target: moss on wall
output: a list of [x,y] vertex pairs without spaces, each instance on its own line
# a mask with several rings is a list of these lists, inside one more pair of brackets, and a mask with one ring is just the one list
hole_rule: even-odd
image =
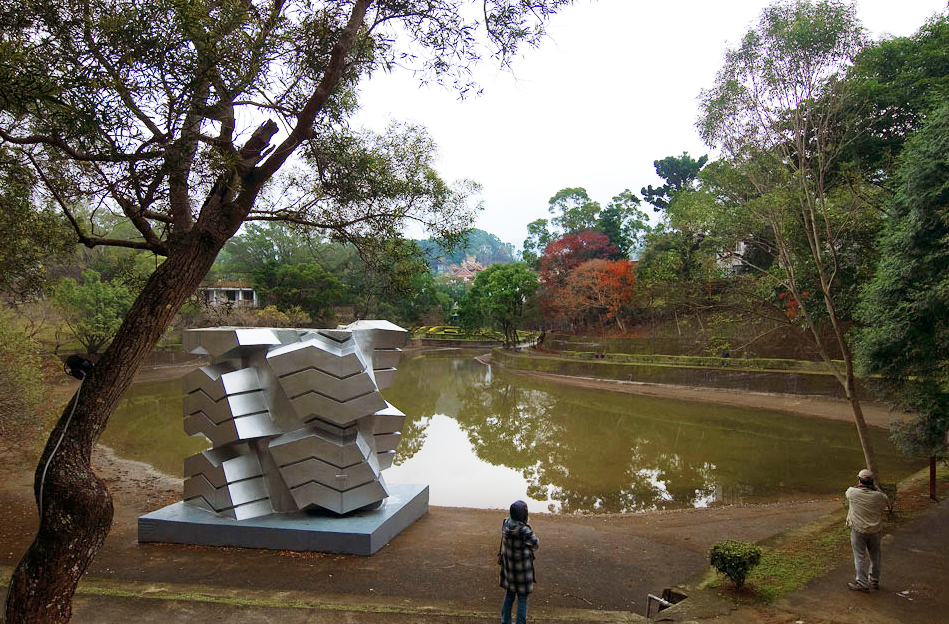
[[829,372],[821,369],[818,363],[789,360],[755,359],[619,354],[600,354],[592,352],[565,352],[555,355],[539,355],[494,348],[491,359],[505,366],[522,370],[542,372],[571,376],[696,387],[707,387],[775,393],[813,395],[843,398],[843,391],[835,377]]

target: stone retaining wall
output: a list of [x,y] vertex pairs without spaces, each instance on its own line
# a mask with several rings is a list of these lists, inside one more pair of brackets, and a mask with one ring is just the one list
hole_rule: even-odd
[[[520,370],[543,372],[569,376],[695,387],[707,387],[773,393],[823,396],[835,398],[844,398],[843,390],[835,377],[830,372],[745,369],[736,367],[734,359],[728,368],[705,366],[668,365],[653,363],[614,362],[607,359],[584,359],[559,357],[555,355],[539,355],[496,348],[492,352],[492,359],[499,364]],[[857,381],[861,391],[866,384],[862,381]]]

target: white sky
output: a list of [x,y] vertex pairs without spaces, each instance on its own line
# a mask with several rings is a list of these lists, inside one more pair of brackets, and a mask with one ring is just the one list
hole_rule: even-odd
[[[627,187],[639,197],[642,186],[660,184],[652,161],[687,151],[694,157],[709,153],[695,131],[698,91],[711,86],[727,46],[732,46],[758,18],[767,0],[671,0],[652,2],[629,0],[579,0],[552,19],[548,39],[513,62],[513,72],[501,72],[487,62],[477,77],[484,91],[480,97],[459,100],[456,94],[437,86],[421,87],[408,71],[374,75],[362,88],[362,108],[357,121],[379,132],[393,119],[425,125],[438,145],[441,175],[448,180],[467,178],[483,184],[484,209],[475,225],[520,248],[526,235],[526,224],[537,218],[549,218],[548,199],[563,187],[584,187],[602,205]],[[865,0],[857,3],[859,17],[872,36],[913,34],[930,15],[946,10],[947,0]]]

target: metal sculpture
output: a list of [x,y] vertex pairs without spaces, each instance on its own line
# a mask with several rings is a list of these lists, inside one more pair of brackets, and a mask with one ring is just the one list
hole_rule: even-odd
[[242,520],[277,513],[319,508],[341,514],[380,506],[390,494],[381,472],[392,464],[405,415],[383,399],[379,391],[391,385],[406,337],[406,330],[386,321],[359,321],[339,329],[212,328],[186,331],[185,349],[210,356],[211,363],[188,374],[184,380],[184,429],[191,435],[205,435],[214,447],[185,460],[184,502],[222,516]]

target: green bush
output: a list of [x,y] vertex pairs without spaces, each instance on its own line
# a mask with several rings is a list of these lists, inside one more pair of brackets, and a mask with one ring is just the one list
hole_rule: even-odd
[[43,398],[43,379],[37,345],[23,333],[15,329],[7,316],[0,312],[0,434],[6,436],[28,424],[34,424],[38,418],[36,412]]
[[709,561],[712,566],[732,580],[737,589],[742,586],[750,570],[760,563],[762,552],[759,546],[745,542],[730,540],[715,543],[709,552]]

